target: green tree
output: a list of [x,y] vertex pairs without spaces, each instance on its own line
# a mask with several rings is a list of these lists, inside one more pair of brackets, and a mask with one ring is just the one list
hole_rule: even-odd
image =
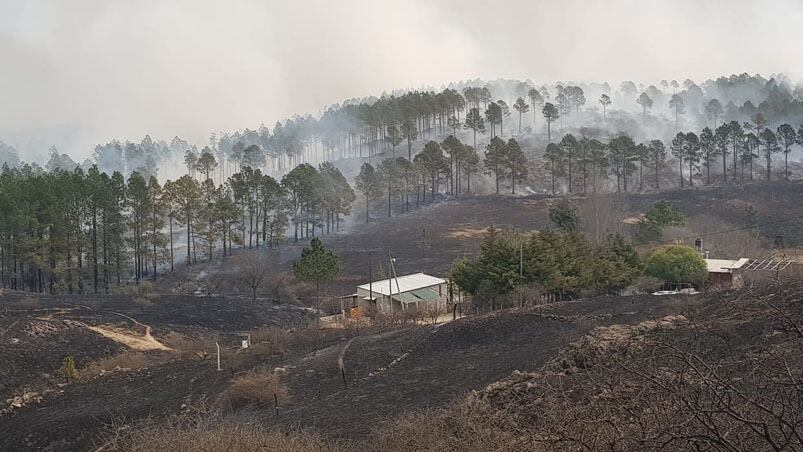
[[556,195],[556,181],[558,174],[562,171],[563,165],[563,159],[564,157],[562,148],[557,144],[549,142],[544,152],[544,157],[549,163],[551,179],[552,195]]
[[620,135],[610,140],[608,145],[611,168],[617,178],[617,191],[623,189],[626,193],[627,189],[628,176],[634,172],[636,167],[634,162],[638,157],[633,139],[626,135]]
[[396,160],[391,158],[382,161],[378,168],[379,172],[380,178],[384,180],[384,184],[387,192],[387,199],[388,203],[387,207],[388,217],[392,217],[392,193],[399,187],[401,178],[402,176],[401,169]]
[[407,141],[408,149],[408,161],[412,163],[412,141],[418,139],[418,130],[414,121],[408,118],[405,118],[401,125],[400,131],[401,133],[401,137]]
[[691,283],[696,284],[704,282],[708,276],[707,265],[701,255],[693,248],[687,246],[675,245],[668,245],[660,248],[656,250],[646,259],[644,271],[646,275],[655,277],[668,282],[679,283]]
[[484,133],[485,131],[485,122],[478,108],[471,108],[468,113],[465,120],[465,128],[472,130],[473,134],[474,150],[477,146],[476,140],[477,132]]
[[778,139],[774,132],[769,128],[764,128],[759,135],[760,141],[764,146],[764,154],[766,162],[766,180],[770,181],[771,175],[772,155],[780,151],[780,148],[778,144]]
[[678,121],[679,115],[685,113],[685,108],[683,98],[678,94],[673,94],[669,102],[669,107],[673,112],[675,120],[675,129],[677,132],[678,125]]
[[469,146],[465,146],[464,151],[464,156],[462,160],[464,162],[467,185],[467,192],[471,194],[471,175],[479,171],[480,162],[480,158],[477,152],[474,147]]
[[681,189],[684,185],[683,172],[683,164],[685,152],[685,139],[686,137],[684,133],[680,132],[673,138],[670,147],[670,149],[673,155],[677,157],[679,164],[679,171],[680,185]]
[[390,124],[387,128],[386,132],[385,139],[392,147],[392,155],[395,160],[396,155],[395,152],[395,148],[403,141],[403,137],[401,132],[398,127],[394,124]]
[[555,105],[551,103],[547,102],[542,109],[542,113],[547,122],[548,142],[551,143],[551,123],[560,118],[560,113]]
[[712,159],[716,152],[716,139],[713,131],[709,127],[704,127],[699,136],[699,141],[702,159],[702,163],[706,170],[706,185],[710,185],[710,171],[712,163]]
[[485,118],[487,122],[491,127],[491,136],[492,138],[496,136],[496,124],[502,124],[503,118],[503,112],[501,106],[495,102],[490,102],[485,112]]
[[643,112],[643,124],[646,125],[647,111],[651,109],[653,105],[653,101],[650,97],[646,92],[642,92],[636,101],[642,108]]
[[522,179],[527,176],[528,172],[527,163],[527,158],[517,141],[513,138],[508,140],[506,147],[506,172],[510,175],[511,181],[511,186],[512,194],[516,194],[516,181]]
[[191,177],[194,177],[195,170],[197,169],[198,157],[197,153],[190,149],[186,149],[184,157],[184,161],[188,171],[188,175]]
[[440,174],[447,170],[447,164],[441,147],[436,141],[428,141],[425,145],[423,150],[414,158],[414,162],[430,177],[431,199],[433,202],[440,183]]
[[196,168],[199,172],[204,173],[205,179],[209,179],[210,172],[214,171],[217,166],[217,162],[212,151],[207,147],[202,150],[201,154],[196,163]]
[[550,220],[562,231],[568,233],[576,233],[579,228],[580,218],[578,210],[567,201],[568,200],[563,199],[548,210]]
[[339,257],[333,251],[325,249],[323,242],[317,237],[311,240],[310,247],[303,249],[300,259],[293,263],[293,271],[296,278],[301,281],[309,282],[313,282],[315,286],[316,300],[320,301],[320,284],[333,280],[339,274]]
[[791,125],[784,123],[777,128],[777,138],[781,146],[781,148],[784,154],[784,180],[789,181],[788,162],[788,157],[791,151],[791,147],[797,142],[797,135],[794,129]]
[[518,133],[521,134],[521,130],[522,116],[525,113],[529,112],[530,107],[522,97],[518,97],[513,107],[519,113]]
[[567,166],[567,171],[568,187],[569,193],[573,193],[573,164],[579,151],[579,144],[576,138],[571,134],[566,134],[561,140],[559,144],[562,152],[564,162]]
[[611,105],[612,102],[610,98],[607,94],[601,94],[599,101],[603,108],[603,122],[605,122],[606,118],[606,113],[607,107]]
[[655,187],[657,191],[659,188],[659,183],[660,179],[659,174],[665,166],[667,154],[664,144],[661,140],[651,140],[647,147],[647,166],[653,170]]
[[493,137],[486,147],[484,158],[484,163],[486,174],[493,174],[495,178],[496,193],[499,194],[499,183],[500,177],[504,177],[506,167],[505,166],[507,159],[507,147],[505,142],[499,137]]
[[201,192],[199,183],[190,176],[185,175],[178,179],[170,186],[173,191],[170,195],[171,199],[175,200],[178,216],[178,220],[186,224],[187,250],[187,265],[191,265],[194,250],[193,241],[195,232],[193,228],[196,213],[198,209],[201,199]]
[[263,149],[258,145],[254,144],[249,146],[243,150],[242,165],[247,166],[253,169],[256,169],[264,167],[266,162],[266,155]]
[[683,144],[683,152],[689,167],[689,187],[693,186],[693,178],[695,170],[699,169],[699,164],[701,157],[701,144],[698,136],[692,132],[685,133]]
[[651,207],[645,214],[643,218],[639,221],[637,238],[639,242],[644,243],[660,241],[664,228],[668,226],[679,226],[685,224],[685,218],[683,214],[673,209],[669,203],[665,201],[660,201]]
[[544,99],[540,92],[535,88],[530,88],[527,94],[528,98],[529,98],[533,108],[533,127],[535,127],[536,119],[536,113],[544,104]]
[[358,191],[362,192],[366,203],[366,223],[369,223],[369,213],[370,201],[377,199],[382,195],[382,185],[380,176],[374,167],[368,163],[363,163],[360,172],[355,179],[355,186]]
[[727,123],[719,126],[714,132],[714,141],[715,155],[721,156],[722,160],[723,182],[727,182],[727,160],[729,141],[730,128]]
[[504,118],[510,116],[510,109],[506,102],[499,100],[495,103],[499,106],[500,112],[499,120],[500,128],[500,135],[504,136],[503,131],[503,124]]
[[714,98],[709,101],[705,106],[705,110],[707,117],[713,121],[713,130],[717,130],[717,122],[720,117],[722,117],[723,111],[723,107],[721,103],[718,99]]

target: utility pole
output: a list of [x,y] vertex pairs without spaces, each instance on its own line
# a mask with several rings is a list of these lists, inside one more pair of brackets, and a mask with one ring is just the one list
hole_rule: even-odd
[[391,255],[390,250],[388,250],[389,262],[388,282],[389,286],[389,311],[392,317],[393,312],[392,297],[392,259]]
[[392,311],[392,282],[395,277],[397,288],[397,294],[401,293],[397,275],[395,269],[394,263],[396,258],[391,258],[390,249],[388,253],[389,257],[390,269],[391,273],[389,276],[389,282],[391,297],[390,301],[391,305],[391,313]]

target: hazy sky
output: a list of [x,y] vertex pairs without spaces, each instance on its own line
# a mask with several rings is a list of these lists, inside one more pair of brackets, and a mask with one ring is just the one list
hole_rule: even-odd
[[560,80],[606,81],[704,78],[733,73],[787,73],[796,81],[803,72],[803,4],[799,1],[682,1],[624,0],[620,1],[430,0],[262,0],[0,0],[0,140],[42,152],[52,143],[81,158],[90,154],[93,144],[114,138],[139,140],[145,133],[167,140],[177,135],[202,145],[211,131],[227,131],[268,124],[293,113],[318,112],[326,104],[398,88],[418,87],[474,78],[530,78],[539,83]]

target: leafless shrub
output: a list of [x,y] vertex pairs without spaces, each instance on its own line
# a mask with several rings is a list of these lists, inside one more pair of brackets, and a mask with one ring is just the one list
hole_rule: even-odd
[[278,327],[262,327],[251,332],[251,340],[252,344],[263,344],[276,349],[277,350],[285,351],[290,341],[290,332]]
[[134,298],[134,303],[140,306],[147,307],[149,307],[153,305],[153,301],[149,297],[143,296],[138,296]]
[[649,276],[640,276],[635,280],[634,285],[638,292],[645,293],[651,293],[660,290],[664,283],[661,279]]
[[426,317],[433,325],[436,324],[439,318],[447,313],[445,308],[437,304],[433,304],[428,306],[425,311]]
[[196,334],[186,335],[173,331],[169,331],[160,338],[160,341],[178,353],[186,353],[200,355],[210,354],[216,352],[216,341],[218,341],[217,335],[201,334]]
[[303,284],[298,283],[289,273],[280,273],[269,276],[265,288],[269,296],[285,302],[291,302],[299,299],[304,290]]
[[119,370],[134,370],[141,369],[166,360],[166,354],[147,354],[143,352],[130,350],[117,355],[99,360],[91,363],[79,372],[81,379],[93,378],[108,372]]
[[143,280],[136,284],[126,284],[112,287],[112,293],[116,294],[125,295],[131,295],[135,296],[142,295],[152,295],[156,293],[156,289],[152,282]]
[[511,295],[511,305],[518,307],[533,306],[541,304],[543,292],[541,288],[533,284],[521,285],[515,287]]
[[223,399],[227,401],[232,408],[236,409],[250,405],[261,407],[272,406],[277,399],[279,403],[285,402],[289,396],[288,390],[284,384],[280,381],[280,376],[274,372],[257,370],[246,373],[235,378],[227,390],[222,395]]
[[587,197],[579,203],[580,225],[580,231],[592,245],[602,245],[610,234],[625,234],[628,230],[624,221],[626,216],[627,208],[625,197],[612,193],[589,193]]
[[377,450],[405,452],[410,451],[514,451],[523,450],[521,440],[515,436],[512,419],[486,402],[476,398],[468,398],[462,401],[454,403],[445,408],[404,415],[377,428],[369,442]]
[[18,302],[17,304],[20,308],[25,309],[36,309],[41,308],[42,305],[40,299],[36,297],[27,296]]
[[171,451],[216,452],[220,451],[255,452],[260,451],[293,452],[323,451],[336,452],[349,450],[348,446],[335,442],[326,442],[315,434],[300,432],[284,432],[264,426],[258,420],[239,416],[225,416],[219,410],[201,407],[201,410],[193,410],[165,419],[150,419],[130,425],[121,422],[108,428],[97,450],[111,450],[128,452]]
[[247,253],[241,255],[236,259],[236,263],[240,280],[245,287],[247,287],[252,298],[255,302],[259,291],[266,283],[274,267],[275,258],[258,250],[257,252]]

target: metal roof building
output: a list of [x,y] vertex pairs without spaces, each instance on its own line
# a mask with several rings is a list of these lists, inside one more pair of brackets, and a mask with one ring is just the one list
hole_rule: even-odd
[[402,311],[408,309],[412,306],[417,307],[430,307],[434,305],[445,308],[448,297],[447,293],[446,280],[422,273],[406,275],[375,281],[357,286],[357,293],[353,295],[355,304],[377,309],[383,312]]
[[730,273],[743,267],[751,259],[745,258],[741,258],[737,260],[723,259],[710,259],[706,258],[705,260],[707,267],[709,273]]

